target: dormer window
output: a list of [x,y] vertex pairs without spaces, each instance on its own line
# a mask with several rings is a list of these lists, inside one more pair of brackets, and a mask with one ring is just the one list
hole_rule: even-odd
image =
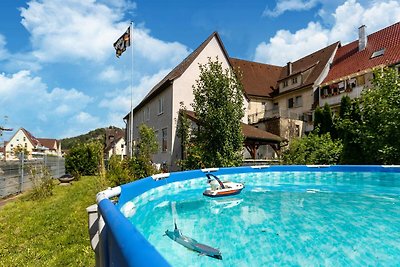
[[288,85],[288,81],[286,80],[284,81],[283,82],[283,87],[287,87]]
[[385,50],[384,48],[379,50],[378,50],[374,52],[373,53],[370,58],[370,59],[384,55]]
[[297,84],[298,80],[298,79],[299,78],[295,77],[293,78],[292,79],[292,84]]

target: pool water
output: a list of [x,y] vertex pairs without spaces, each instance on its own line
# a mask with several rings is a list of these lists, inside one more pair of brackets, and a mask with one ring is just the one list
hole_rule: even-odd
[[[279,173],[267,172],[221,176],[222,180],[245,182],[246,188],[239,195],[220,198],[208,198],[201,194],[207,186],[206,179],[197,179],[173,183],[166,181],[166,185],[152,190],[132,200],[135,210],[126,215],[129,219],[172,266],[305,266],[378,266],[400,266],[400,173],[340,173],[301,172]],[[214,259],[189,250],[164,235],[166,229],[173,230],[175,220],[183,234],[193,238],[201,243],[220,249],[224,260]]]

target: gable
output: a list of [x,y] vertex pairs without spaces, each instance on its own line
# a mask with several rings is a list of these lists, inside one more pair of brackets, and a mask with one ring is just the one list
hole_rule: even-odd
[[[155,85],[139,104],[133,109],[133,112],[136,112],[153,98],[172,84],[176,78],[180,77],[187,69],[210,42],[214,39],[218,42],[220,46],[223,51],[224,56],[228,59],[229,58],[227,53],[217,32],[214,32],[198,47],[190,54],[179,64],[166,75],[159,83]],[[128,118],[130,111],[124,118],[124,120]]]

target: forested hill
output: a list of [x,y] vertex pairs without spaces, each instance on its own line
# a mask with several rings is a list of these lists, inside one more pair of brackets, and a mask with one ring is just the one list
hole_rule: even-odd
[[[75,145],[79,143],[84,143],[89,142],[93,140],[98,140],[104,143],[105,137],[106,128],[103,128],[98,128],[87,133],[74,137],[62,139],[61,138],[61,142],[62,150],[67,150],[71,148]],[[107,128],[111,128],[120,129],[117,127],[113,126],[109,126]]]

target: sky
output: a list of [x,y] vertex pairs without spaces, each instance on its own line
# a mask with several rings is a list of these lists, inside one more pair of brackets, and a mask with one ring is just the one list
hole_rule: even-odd
[[[216,30],[219,34],[230,57],[277,65],[284,65],[337,41],[345,44],[358,38],[358,27],[364,24],[369,34],[400,21],[400,0],[279,0],[275,1],[259,0],[205,0],[199,1],[185,0],[29,0],[0,0],[0,126],[14,128],[14,132],[4,132],[0,142],[9,140],[15,131],[23,127],[39,138],[60,138],[71,137],[86,133],[97,128],[110,126],[125,127],[123,117],[129,112],[131,105],[131,86],[133,94],[133,107],[139,103],[151,88]],[[133,72],[131,67],[132,49],[128,49],[120,58],[116,58],[113,44],[126,30],[133,21]]]

